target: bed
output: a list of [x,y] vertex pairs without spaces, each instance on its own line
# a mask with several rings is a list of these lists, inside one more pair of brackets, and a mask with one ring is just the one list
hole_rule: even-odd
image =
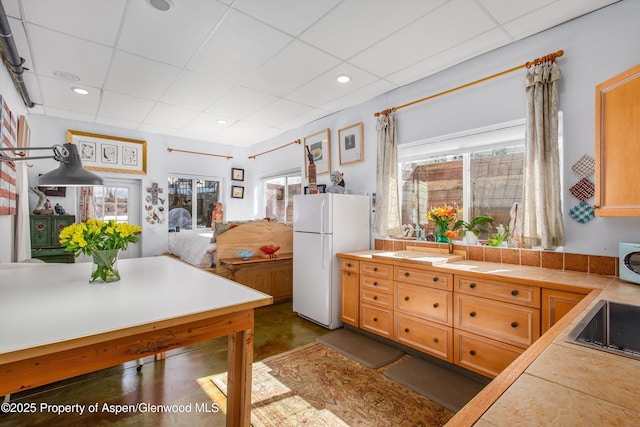
[[183,261],[200,268],[211,268],[215,267],[216,257],[216,250],[217,244],[211,242],[213,235],[213,231],[207,232],[183,231],[179,232],[173,232],[169,233],[167,252],[179,258]]

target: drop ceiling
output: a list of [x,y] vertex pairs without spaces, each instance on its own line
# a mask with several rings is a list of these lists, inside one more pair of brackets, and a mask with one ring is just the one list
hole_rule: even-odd
[[[30,113],[242,147],[250,146],[345,108],[353,106],[477,56],[616,2],[617,0],[215,0],[163,0],[173,7],[164,13],[149,5],[159,0],[2,0],[20,54],[25,60],[25,80],[31,100],[37,104]],[[349,83],[337,83],[338,74],[352,77]],[[73,87],[87,89],[87,95],[74,94]]]

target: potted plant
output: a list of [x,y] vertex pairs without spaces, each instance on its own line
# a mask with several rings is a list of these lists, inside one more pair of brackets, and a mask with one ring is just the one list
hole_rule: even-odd
[[507,242],[509,237],[510,233],[509,227],[506,227],[501,224],[496,227],[496,233],[488,236],[488,242],[489,246],[501,246],[503,242]]
[[481,232],[489,230],[489,225],[495,220],[490,216],[476,216],[471,221],[467,222],[463,220],[459,220],[453,225],[453,230],[461,229],[461,233],[462,237],[464,237],[467,244],[472,245],[477,244],[478,237]]

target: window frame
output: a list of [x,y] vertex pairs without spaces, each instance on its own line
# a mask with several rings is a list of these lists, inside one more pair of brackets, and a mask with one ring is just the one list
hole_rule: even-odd
[[[200,213],[197,208],[197,180],[208,181],[218,181],[218,193],[217,202],[224,202],[224,194],[225,182],[224,177],[212,175],[190,174],[171,172],[167,173],[167,205],[168,203],[167,217],[168,217],[170,209],[170,200],[169,202],[170,192],[169,179],[186,179],[191,180],[192,210],[191,211],[192,225],[190,229],[185,229],[180,231],[187,231],[200,232],[209,229],[206,225],[199,227],[197,218]],[[170,224],[167,218],[167,227]],[[195,226],[193,226],[194,219],[195,217]]]

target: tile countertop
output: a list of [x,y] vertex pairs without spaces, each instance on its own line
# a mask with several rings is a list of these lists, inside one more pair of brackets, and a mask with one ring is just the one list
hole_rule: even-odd
[[[456,273],[472,272],[484,274],[499,279],[516,278],[527,281],[544,282],[545,287],[564,289],[588,288],[595,289],[587,298],[527,350],[452,419],[446,426],[549,426],[640,426],[640,360],[633,359],[565,342],[567,336],[587,313],[592,306],[602,299],[640,306],[640,286],[625,282],[613,277],[541,268],[466,260],[432,267]],[[375,250],[344,253],[339,255],[369,258]],[[501,395],[500,385],[507,389]]]

